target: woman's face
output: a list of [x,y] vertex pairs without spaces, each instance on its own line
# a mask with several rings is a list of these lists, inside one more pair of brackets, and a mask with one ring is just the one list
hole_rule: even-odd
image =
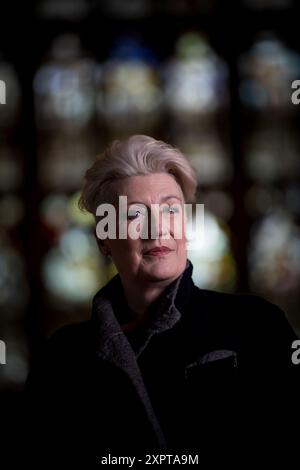
[[[123,179],[118,183],[118,196],[127,196],[127,206],[129,214],[119,212],[117,206],[117,218],[126,226],[122,229],[128,234],[126,239],[108,239],[103,242],[108,248],[121,277],[129,281],[139,280],[152,282],[157,281],[174,281],[185,269],[187,257],[184,217],[184,197],[180,187],[173,177],[165,173],[156,173],[154,174],[134,176]],[[154,252],[149,250],[160,247],[166,247],[166,249]],[[130,235],[143,232],[143,236]]]

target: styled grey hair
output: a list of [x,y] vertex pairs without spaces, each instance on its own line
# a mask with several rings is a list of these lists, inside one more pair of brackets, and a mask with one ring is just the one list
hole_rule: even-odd
[[134,135],[123,141],[115,140],[102,154],[98,156],[92,166],[86,171],[81,196],[79,200],[79,209],[87,211],[95,215],[97,207],[102,203],[112,202],[116,194],[117,184],[118,180],[132,176],[143,175],[154,173],[167,173],[173,176],[181,188],[186,202],[195,202],[197,186],[197,178],[195,169],[194,169],[180,150],[164,142],[145,135]]

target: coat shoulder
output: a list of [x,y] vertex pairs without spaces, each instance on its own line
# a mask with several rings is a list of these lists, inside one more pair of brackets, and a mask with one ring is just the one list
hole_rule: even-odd
[[92,337],[92,333],[91,320],[84,321],[65,325],[56,330],[47,340],[45,346],[49,352],[56,355],[56,354],[62,357],[62,355],[69,356],[80,355],[91,343]]
[[238,331],[241,335],[244,331],[248,335],[254,334],[257,338],[260,332],[264,337],[267,334],[281,336],[284,335],[290,338],[294,338],[295,334],[289,322],[285,313],[281,308],[269,301],[257,295],[248,293],[227,293],[205,289],[201,289],[195,286],[193,294],[193,304],[195,309],[203,312],[207,316],[207,321],[217,329],[229,332]]

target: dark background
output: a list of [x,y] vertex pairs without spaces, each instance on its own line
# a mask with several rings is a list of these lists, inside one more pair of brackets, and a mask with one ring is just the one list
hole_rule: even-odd
[[[267,298],[284,308],[295,330],[299,331],[300,237],[299,225],[300,203],[299,110],[290,100],[292,80],[300,79],[299,6],[295,1],[187,1],[100,1],[50,1],[32,3],[2,2],[0,21],[0,78],[7,84],[7,103],[0,106],[0,337],[7,346],[7,365],[0,365],[0,402],[14,401],[23,388],[31,358],[38,353],[43,340],[61,325],[89,317],[92,295],[115,273],[114,268],[98,255],[89,219],[75,209],[84,170],[111,140],[135,133],[146,133],[179,146],[197,168],[199,179],[198,202],[204,202],[210,225],[211,244],[205,253],[193,258],[195,280],[200,286],[232,292],[251,291]],[[188,90],[198,83],[194,75],[214,70],[204,83],[212,93],[212,101],[205,106],[179,103],[176,110],[166,98],[167,91],[180,67],[187,71],[179,86]],[[150,95],[150,112],[141,98]],[[142,93],[135,95],[137,85],[142,87]],[[173,60],[174,69],[166,68]]]

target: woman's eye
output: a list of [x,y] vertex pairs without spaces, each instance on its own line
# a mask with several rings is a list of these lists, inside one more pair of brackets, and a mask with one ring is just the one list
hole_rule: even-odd
[[170,211],[173,213],[179,213],[179,211],[178,207],[170,207]]
[[163,212],[165,213],[169,213],[174,214],[179,212],[179,211],[178,207],[168,206],[164,208],[163,207]]
[[128,215],[128,219],[132,220],[144,214],[143,210],[139,209],[129,209]]
[[140,215],[140,211],[135,211],[128,214],[128,219],[133,219],[139,216]]

